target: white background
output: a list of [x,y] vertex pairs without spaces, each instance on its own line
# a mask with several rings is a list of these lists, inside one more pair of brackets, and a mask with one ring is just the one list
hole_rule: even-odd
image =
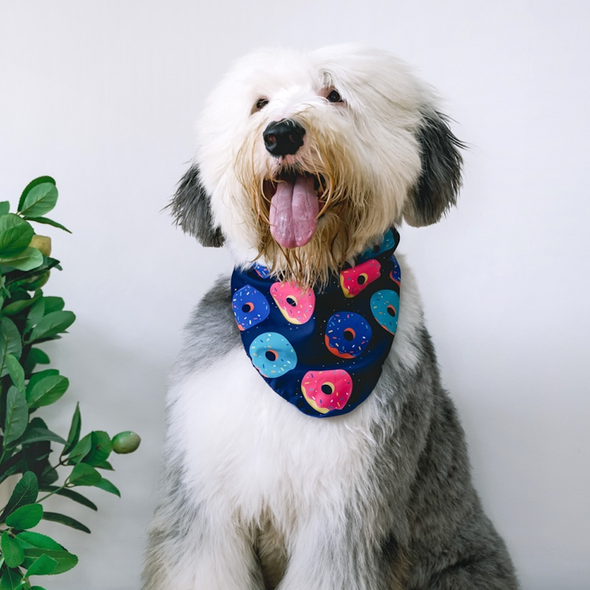
[[509,544],[525,590],[581,590],[590,588],[589,269],[590,5],[584,1],[509,0],[383,1],[172,0],[28,1],[0,0],[0,198],[15,201],[33,177],[46,174],[56,177],[61,197],[53,217],[74,231],[72,236],[52,230],[54,253],[65,269],[54,273],[45,293],[63,296],[79,318],[65,338],[47,348],[53,362],[73,383],[61,404],[64,415],[48,412],[51,427],[64,432],[77,399],[81,401],[84,429],[138,430],[144,442],[136,455],[115,458],[114,482],[124,492],[122,501],[102,492],[88,492],[100,505],[99,513],[70,509],[94,531],[88,536],[56,525],[51,532],[82,559],[71,573],[42,582],[52,590],[137,590],[146,528],[153,508],[160,461],[166,376],[180,345],[182,327],[191,309],[220,271],[232,268],[227,252],[205,249],[173,227],[164,208],[194,151],[193,126],[206,95],[234,58],[260,45],[284,45],[308,49],[335,42],[360,41],[396,52],[442,93],[457,135],[471,146],[465,157],[465,182],[458,208],[437,226],[418,230],[402,227],[402,248],[418,275],[445,382],[459,407],[469,439],[476,481],[487,511]]

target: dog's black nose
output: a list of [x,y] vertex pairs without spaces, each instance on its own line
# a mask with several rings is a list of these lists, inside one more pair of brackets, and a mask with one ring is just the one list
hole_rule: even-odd
[[303,140],[305,133],[305,129],[298,123],[291,119],[285,119],[281,121],[276,121],[269,124],[263,133],[263,137],[266,149],[271,154],[276,157],[295,154],[303,144]]

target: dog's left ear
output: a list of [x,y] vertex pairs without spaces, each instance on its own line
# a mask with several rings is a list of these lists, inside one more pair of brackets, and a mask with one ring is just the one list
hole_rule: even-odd
[[212,247],[220,247],[224,245],[225,240],[220,227],[214,227],[210,199],[201,181],[198,165],[193,164],[181,179],[177,190],[169,206],[175,221],[184,231],[196,237],[203,246]]
[[403,211],[405,220],[412,226],[418,227],[435,224],[450,207],[456,204],[457,196],[461,183],[461,177],[462,157],[459,150],[465,148],[464,144],[454,136],[450,129],[447,117],[433,110],[424,113],[422,122],[416,134],[420,148],[421,168],[421,173],[416,184],[410,192]]

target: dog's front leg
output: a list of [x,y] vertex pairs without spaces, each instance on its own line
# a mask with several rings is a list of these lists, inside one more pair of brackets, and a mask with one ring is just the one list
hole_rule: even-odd
[[251,540],[248,535],[231,517],[231,511],[217,506],[195,505],[182,489],[171,486],[171,492],[157,509],[151,526],[142,590],[264,590],[260,568],[253,551]]
[[377,545],[371,531],[373,527],[369,514],[363,523],[357,512],[357,518],[350,518],[346,510],[321,512],[318,510],[297,532],[286,573],[277,590],[391,590],[396,587],[392,580],[392,568],[385,555]]

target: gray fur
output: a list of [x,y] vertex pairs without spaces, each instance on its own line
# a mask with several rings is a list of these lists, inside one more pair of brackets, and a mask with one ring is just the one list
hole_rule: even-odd
[[[376,590],[517,590],[518,585],[506,547],[482,509],[480,501],[472,485],[465,439],[454,405],[441,385],[435,353],[429,334],[423,325],[410,335],[410,343],[419,354],[419,360],[411,371],[392,354],[386,361],[381,379],[372,395],[380,407],[380,419],[371,433],[380,446],[370,473],[374,491],[371,497],[359,497],[348,506],[346,519],[335,524],[323,541],[329,554],[331,544],[335,544],[331,560],[338,571],[343,589],[370,588]],[[152,528],[143,590],[159,590],[164,587],[164,571],[198,549],[207,526],[205,514],[186,497],[181,484],[182,457],[166,456],[165,501],[158,507]],[[231,313],[229,278],[220,278],[199,305],[187,327],[185,345],[175,373],[186,374],[220,360],[228,350],[242,345]],[[287,564],[290,548],[282,547],[285,559],[273,570],[265,565],[264,530],[251,530],[247,535],[250,545],[249,572],[243,590],[260,590],[275,588]],[[263,582],[263,569],[274,573]],[[370,523],[380,523],[377,531]],[[327,577],[326,588],[333,588]]]
[[175,222],[186,232],[196,237],[203,246],[212,247],[220,247],[224,245],[225,239],[220,228],[214,226],[210,202],[210,198],[202,184],[198,166],[194,163],[182,178],[174,197],[169,206]]
[[[185,341],[173,374],[181,377],[199,368],[208,366],[222,357],[231,349],[242,345],[231,306],[231,294],[229,290],[229,280],[227,276],[221,276],[216,282],[212,288],[200,302],[194,311],[185,329]],[[212,334],[216,334],[214,338],[210,338]]]
[[414,226],[423,226],[435,223],[456,203],[458,192],[461,186],[461,177],[462,157],[459,150],[465,148],[464,144],[453,135],[448,123],[448,118],[436,111],[425,111],[423,115],[423,121],[416,134],[420,147],[421,173],[417,182],[404,209],[404,215],[407,222]]

